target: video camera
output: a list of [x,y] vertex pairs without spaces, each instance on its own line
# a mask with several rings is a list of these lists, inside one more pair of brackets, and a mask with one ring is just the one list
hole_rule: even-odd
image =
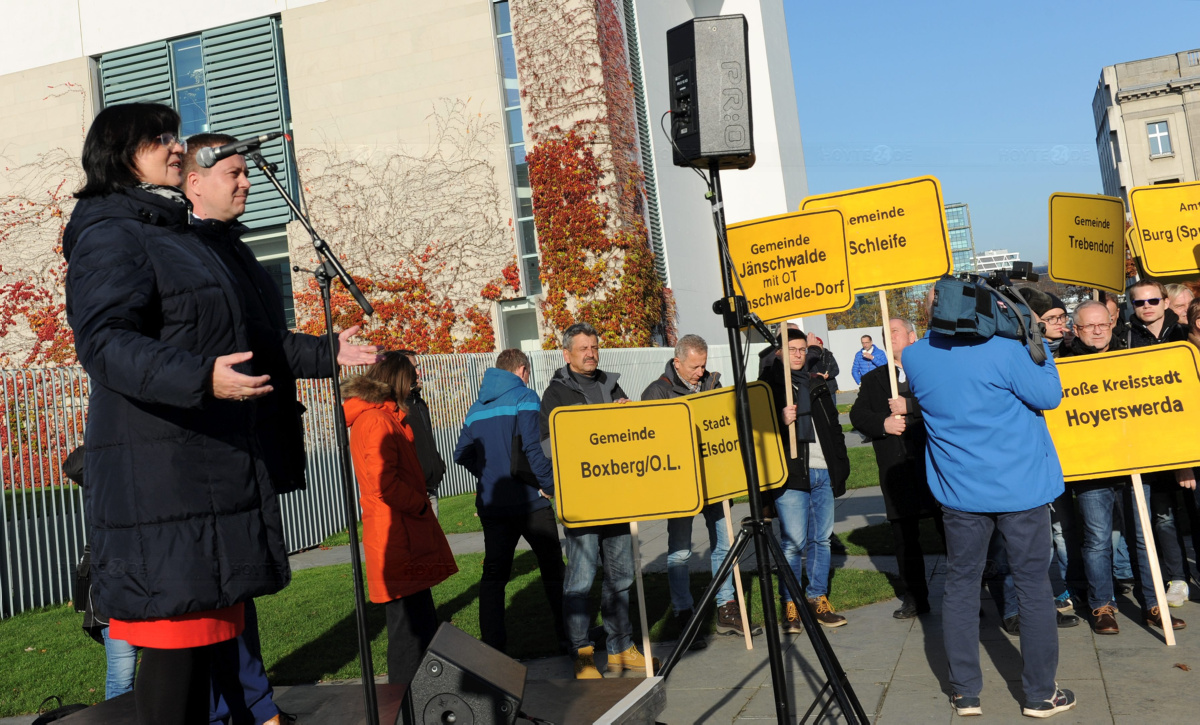
[[1042,343],[1044,328],[1041,322],[1036,322],[1028,306],[1012,285],[1012,279],[1038,281],[1039,276],[1033,272],[1031,262],[1015,261],[1011,270],[998,270],[985,277],[974,274],[964,274],[958,277],[944,277],[935,284],[929,329],[945,335],[986,339],[996,335],[1019,340],[1025,343],[1034,362],[1041,365],[1048,357]]

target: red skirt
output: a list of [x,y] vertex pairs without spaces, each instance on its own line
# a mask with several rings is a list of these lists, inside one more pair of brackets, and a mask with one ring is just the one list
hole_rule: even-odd
[[130,621],[110,619],[110,638],[123,640],[134,646],[161,649],[180,649],[210,645],[237,637],[244,630],[244,605],[239,603],[230,607],[164,618]]

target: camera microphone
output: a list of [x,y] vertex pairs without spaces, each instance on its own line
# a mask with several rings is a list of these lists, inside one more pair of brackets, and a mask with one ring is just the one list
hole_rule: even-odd
[[198,165],[203,168],[210,168],[220,161],[232,155],[244,154],[250,151],[259,149],[261,145],[284,135],[283,132],[273,132],[246,139],[236,141],[217,147],[206,147],[197,151],[195,158]]

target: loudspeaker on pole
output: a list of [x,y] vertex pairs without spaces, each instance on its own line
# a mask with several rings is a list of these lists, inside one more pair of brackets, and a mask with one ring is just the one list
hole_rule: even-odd
[[695,18],[667,31],[667,54],[670,82],[671,136],[674,142],[674,165],[709,169],[714,159],[720,169],[748,169],[755,163],[748,54],[748,24],[743,14]]

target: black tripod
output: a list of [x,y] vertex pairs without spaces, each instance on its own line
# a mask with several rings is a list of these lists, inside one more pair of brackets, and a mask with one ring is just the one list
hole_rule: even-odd
[[734,292],[732,263],[728,250],[718,163],[715,159],[710,161],[709,199],[713,209],[722,274],[724,298],[714,303],[714,311],[722,316],[728,332],[734,375],[736,423],[747,481],[751,516],[741,521],[740,530],[720,568],[702,597],[701,602],[681,635],[679,643],[659,672],[666,679],[693,641],[715,600],[717,588],[731,572],[747,545],[753,540],[757,556],[759,584],[777,717],[780,723],[791,721],[787,699],[787,683],[778,628],[769,563],[773,558],[798,611],[827,680],[800,722],[804,722],[823,699],[827,690],[832,690],[832,697],[824,701],[816,717],[819,721],[834,700],[838,702],[845,722],[867,724],[867,718],[821,627],[807,606],[800,584],[788,563],[767,519],[763,519],[745,371],[745,357],[739,331],[752,325],[765,330],[765,325],[749,312],[746,298]]
[[[343,486],[343,498],[349,538],[355,595],[356,620],[360,663],[364,690],[365,722],[371,725],[378,725],[379,719],[370,643],[366,623],[366,606],[357,526],[358,514],[356,499],[356,487],[352,466],[340,387],[337,382],[337,336],[333,330],[330,285],[334,276],[338,277],[367,316],[373,314],[373,308],[325,242],[318,234],[276,177],[274,164],[267,161],[257,149],[247,154],[274,186],[310,235],[314,247],[321,261],[313,273],[318,283],[323,303],[326,333],[334,368],[333,386],[336,431]],[[297,266],[292,271],[301,271]]]

